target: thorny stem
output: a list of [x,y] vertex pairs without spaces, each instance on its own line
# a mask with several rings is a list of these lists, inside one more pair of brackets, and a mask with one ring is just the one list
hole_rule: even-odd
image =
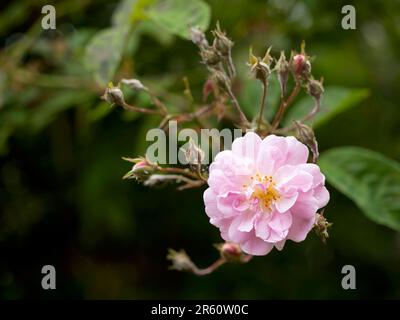
[[260,129],[263,116],[264,113],[265,103],[266,98],[268,89],[268,85],[267,81],[266,81],[262,83],[263,87],[263,92],[260,109],[258,121],[257,128],[258,131]]
[[296,84],[288,98],[286,100],[282,97],[280,106],[279,107],[277,114],[276,114],[272,124],[272,130],[276,130],[279,125],[285,112],[290,105],[298,94],[300,92],[301,86],[300,82],[297,81]]

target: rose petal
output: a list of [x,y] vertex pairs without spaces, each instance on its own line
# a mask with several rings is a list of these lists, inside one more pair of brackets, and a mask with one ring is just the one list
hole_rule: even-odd
[[315,215],[314,215],[310,218],[306,219],[299,216],[293,215],[293,221],[288,233],[287,238],[293,241],[298,242],[304,241],[307,235],[313,227],[315,220]]
[[245,253],[257,256],[265,255],[271,251],[273,249],[274,245],[271,244],[264,241],[260,239],[255,236],[252,236],[252,237],[241,245],[241,248]]
[[236,138],[232,144],[232,149],[233,153],[240,156],[247,157],[252,159],[256,159],[257,157],[258,151],[262,140],[261,139],[256,133],[252,132],[247,132],[244,137]]
[[291,209],[292,207],[295,203],[298,197],[298,193],[296,193],[289,197],[281,197],[275,202],[275,206],[278,212],[279,211],[280,213],[284,213]]

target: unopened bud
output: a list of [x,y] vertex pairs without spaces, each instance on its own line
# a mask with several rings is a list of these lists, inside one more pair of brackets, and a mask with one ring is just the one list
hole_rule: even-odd
[[322,83],[322,81],[319,81],[311,78],[307,85],[307,93],[315,99],[318,100],[320,100],[321,96],[322,95],[324,91]]
[[219,250],[222,257],[229,262],[241,262],[244,256],[244,255],[239,245],[233,243],[227,242],[217,246],[218,250]]
[[275,69],[277,70],[277,74],[278,80],[279,81],[282,95],[285,95],[286,91],[289,74],[290,65],[286,58],[284,51],[282,51],[279,59],[276,64]]
[[311,64],[309,60],[305,54],[301,53],[300,54],[296,54],[293,58],[291,63],[292,71],[295,77],[297,78],[306,79],[310,76],[311,72]]
[[328,232],[328,228],[332,226],[332,223],[329,223],[323,215],[321,212],[321,214],[317,213],[316,216],[314,227],[314,229],[317,234],[325,244],[326,240],[329,236]]
[[250,66],[250,70],[254,77],[264,83],[266,83],[267,79],[271,73],[270,66],[269,66],[272,59],[269,55],[269,48],[266,54],[262,60],[253,55],[252,50],[250,47],[249,57],[249,61],[248,65]]
[[145,169],[143,170],[150,169],[152,168],[151,164],[148,163],[145,159],[137,163],[133,166],[132,171],[136,172]]
[[251,71],[255,78],[265,83],[271,72],[269,66],[263,62],[262,61],[258,61],[253,67],[252,65]]
[[217,52],[215,50],[211,49],[202,49],[200,52],[200,54],[202,58],[203,63],[208,66],[213,66],[221,62],[221,58]]
[[108,88],[107,86],[105,93],[100,97],[104,100],[108,102],[113,105],[115,104],[119,106],[123,106],[125,104],[123,92],[118,87],[114,87],[112,83],[109,83]]
[[130,87],[131,89],[139,91],[148,91],[148,88],[143,85],[140,80],[136,79],[122,79],[121,82],[122,83]]
[[134,178],[139,180],[142,181],[149,177],[154,170],[154,165],[152,164],[147,160],[143,158],[124,158],[123,156],[123,159],[134,164],[132,168],[129,172],[124,175],[123,179],[132,179]]
[[185,151],[185,157],[189,164],[200,164],[204,160],[205,154],[203,150],[195,143],[193,139],[190,138],[189,143],[189,145]]
[[191,27],[190,30],[190,34],[192,42],[198,46],[198,47],[203,48],[208,47],[209,45],[204,33],[199,29],[197,28]]
[[213,34],[215,38],[214,39],[213,46],[222,56],[226,56],[230,54],[229,53],[233,45],[233,42],[228,38],[227,38],[225,33],[221,31],[219,24],[220,23],[217,23],[216,30],[212,31]]
[[293,121],[295,127],[296,133],[296,137],[297,137],[299,141],[308,146],[311,150],[313,155],[313,159],[312,159],[314,163],[316,162],[319,156],[318,145],[313,129],[305,124],[298,121]]

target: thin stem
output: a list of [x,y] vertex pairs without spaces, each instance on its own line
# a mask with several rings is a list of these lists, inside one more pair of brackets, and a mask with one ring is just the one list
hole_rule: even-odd
[[261,126],[261,124],[263,117],[265,105],[265,102],[267,94],[268,89],[268,85],[267,81],[265,81],[262,83],[263,87],[263,92],[260,109],[258,121],[257,128],[257,130],[259,130]]
[[282,95],[281,99],[281,103],[278,110],[277,114],[276,114],[272,124],[272,130],[276,130],[279,125],[285,112],[290,105],[293,101],[300,91],[301,87],[300,82],[296,82],[296,84],[288,98],[285,100]]
[[163,172],[172,173],[176,173],[189,176],[190,177],[196,179],[200,178],[199,177],[198,175],[190,171],[187,171],[186,169],[171,167],[164,168],[162,167],[158,167],[159,170]]
[[192,180],[185,176],[178,174],[169,174],[165,175],[161,174],[153,174],[148,179],[144,181],[144,185],[147,186],[151,186],[155,185],[159,182],[169,181],[172,180],[178,182],[183,182],[190,185],[191,184],[197,182],[196,180]]
[[155,114],[159,115],[161,114],[160,111],[153,110],[149,109],[141,108],[130,105],[125,102],[124,102],[122,106],[125,109],[129,111],[142,112],[140,113]]
[[176,189],[180,191],[188,189],[193,188],[199,187],[205,184],[206,182],[207,181],[200,180],[196,180],[185,184],[185,185],[179,187]]
[[194,274],[200,276],[208,275],[209,274],[213,272],[221,266],[226,263],[226,260],[222,258],[220,258],[217,260],[209,266],[205,268],[201,269],[199,268],[193,263],[192,267],[190,271]]
[[148,91],[147,91],[151,99],[155,106],[159,108],[161,113],[161,114],[166,115],[168,114],[168,111],[166,107],[152,92]]
[[166,115],[159,125],[159,128],[164,129],[168,121],[172,120],[176,120],[179,123],[195,120],[200,122],[200,118],[215,108],[215,104],[210,104],[212,105],[207,105],[201,108],[194,112],[181,114],[173,115]]
[[[313,108],[309,114],[308,114],[299,121],[301,123],[303,123],[312,119],[320,110],[320,100],[315,99],[315,104]],[[295,128],[294,124],[290,125],[290,126],[276,130],[275,129],[275,133],[287,134],[289,132],[294,130]]]
[[306,121],[310,120],[319,112],[320,108],[320,99],[315,99],[315,104],[313,108],[309,114],[304,117],[301,121],[302,123]]
[[232,78],[236,76],[236,72],[234,64],[232,59],[231,52],[229,52],[228,57],[228,69],[229,69],[232,76]]
[[232,91],[229,85],[226,85],[226,90],[234,106],[239,114],[241,123],[242,125],[247,127],[249,123],[245,115],[241,109],[240,105]]

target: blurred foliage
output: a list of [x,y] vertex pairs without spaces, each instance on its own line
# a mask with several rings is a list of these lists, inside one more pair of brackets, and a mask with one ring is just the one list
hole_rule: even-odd
[[337,188],[356,202],[372,220],[400,231],[400,164],[377,153],[367,149],[351,147],[343,147],[324,152],[319,162],[329,181]]
[[[200,24],[204,29],[218,20],[234,41],[234,60],[238,68],[238,79],[235,88],[246,113],[250,115],[257,113],[261,89],[258,83],[251,81],[246,64],[249,45],[253,46],[254,52],[263,52],[270,44],[275,55],[284,50],[298,49],[302,39],[307,42],[307,52],[313,56],[313,74],[324,77],[326,91],[316,133],[321,151],[347,145],[368,148],[395,160],[400,160],[399,100],[400,52],[399,2],[390,0],[354,1],[357,13],[357,30],[341,29],[341,9],[347,1],[287,0],[230,0],[186,1],[183,7],[181,1],[115,0],[56,1],[57,30],[41,30],[41,8],[47,1],[20,0],[0,3],[0,207],[0,294],[2,298],[52,297],[100,298],[400,298],[400,237],[396,231],[367,219],[353,202],[330,187],[332,199],[324,214],[334,223],[327,245],[323,245],[312,233],[302,244],[289,243],[283,252],[275,251],[246,265],[229,265],[204,278],[168,271],[165,259],[167,247],[185,247],[195,261],[213,261],[217,255],[210,244],[221,241],[217,230],[209,224],[205,214],[200,190],[185,191],[179,194],[171,188],[152,190],[119,179],[129,169],[119,157],[142,155],[146,149],[145,135],[148,129],[158,124],[158,119],[112,109],[99,98],[107,81],[138,77],[172,109],[186,110],[187,103],[181,94],[184,89],[182,78],[187,75],[195,99],[200,101],[206,72],[200,64],[196,47],[185,39],[187,24]],[[322,160],[332,185],[347,194],[376,222],[398,227],[398,200],[393,186],[392,161],[369,151],[361,152],[356,149],[335,149],[324,154]],[[40,286],[41,266],[52,263],[57,268],[57,291],[43,291]],[[346,264],[355,265],[357,272],[357,291],[341,290],[341,267]],[[276,82],[272,84],[266,114],[271,114],[279,99]],[[146,108],[151,102],[142,95],[128,95],[126,99]],[[311,101],[304,98],[293,107],[290,114],[301,114]],[[388,176],[387,180],[371,175],[367,164]],[[347,164],[355,165],[360,172],[355,176],[349,174]],[[351,191],[345,181],[361,181]],[[389,213],[383,222],[375,210]],[[389,219],[393,211],[397,212],[396,223]],[[340,175],[332,171],[333,164],[339,169]],[[391,206],[386,205],[386,198],[391,196]],[[372,183],[376,192],[369,191]]]
[[[316,128],[326,122],[339,113],[345,111],[349,108],[357,106],[359,103],[367,97],[369,93],[367,89],[351,89],[344,87],[329,86],[324,88],[323,100],[321,104],[321,108],[313,120],[307,122],[312,122],[313,128]],[[297,102],[288,112],[284,120],[284,124],[289,124],[294,120],[304,118],[309,112],[310,108],[313,104],[312,97],[307,96]]]

